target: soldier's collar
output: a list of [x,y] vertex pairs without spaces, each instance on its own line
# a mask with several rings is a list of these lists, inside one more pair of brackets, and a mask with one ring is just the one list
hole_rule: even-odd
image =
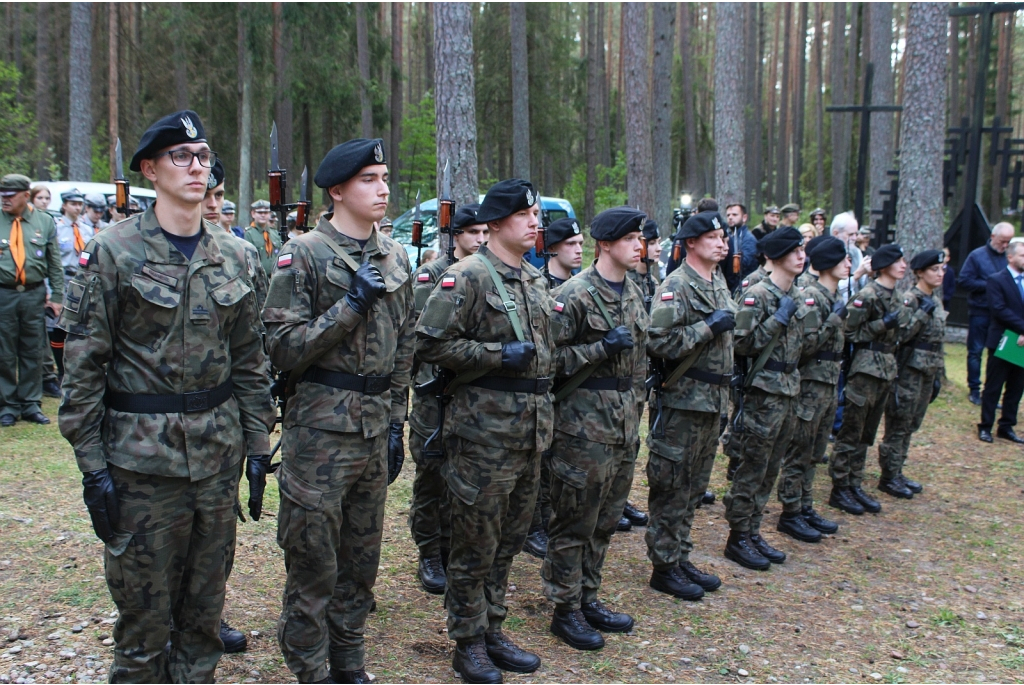
[[186,265],[193,261],[204,260],[210,264],[219,264],[223,262],[224,258],[215,240],[205,226],[205,221],[200,218],[200,231],[202,235],[191,261],[176,249],[172,249],[170,242],[165,237],[155,216],[154,206],[152,204],[143,214],[138,215],[139,229],[143,239],[147,262],[159,264],[167,264]]
[[518,270],[506,264],[496,256],[493,252],[488,249],[487,245],[482,245],[478,251],[477,254],[490,261],[495,268],[495,270],[505,278],[515,280],[520,280],[524,282],[535,280],[541,276],[540,271],[526,260],[523,259]]
[[[608,283],[601,274],[597,271],[596,266],[593,264],[575,278],[586,277],[586,281],[596,288],[596,293],[597,291],[605,302],[612,303],[620,301],[620,296]],[[630,289],[624,281],[621,299],[624,303],[630,296]],[[629,280],[627,271],[627,276],[625,280]]]

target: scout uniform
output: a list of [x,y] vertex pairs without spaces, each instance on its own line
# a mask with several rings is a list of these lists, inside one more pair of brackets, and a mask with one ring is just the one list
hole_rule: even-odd
[[[244,457],[269,459],[269,430],[274,421],[260,321],[241,246],[217,227],[203,222],[194,238],[170,240],[151,208],[98,233],[80,254],[80,269],[68,286],[60,325],[68,331],[64,395],[60,410],[60,431],[74,448],[94,529],[104,543],[107,584],[119,612],[113,635],[116,642],[110,676],[111,682],[212,682],[223,647],[219,634],[227,573],[233,563],[240,465]],[[184,111],[162,118],[147,130],[132,161],[132,170],[161,150],[183,142],[204,142],[202,123],[194,112]]]
[[[268,279],[272,277],[276,262],[282,246],[279,232],[268,224],[266,228],[259,228],[254,221],[245,229],[244,239],[253,245],[257,250],[263,268]],[[270,209],[270,203],[265,200],[258,200],[251,205],[251,209]]]
[[[79,256],[96,232],[92,225],[80,220],[70,221],[68,217],[62,214],[56,221],[57,238],[60,248],[61,262],[64,272],[65,285],[77,273]],[[84,197],[80,191],[73,189],[60,195],[63,202],[73,201],[84,202]]]

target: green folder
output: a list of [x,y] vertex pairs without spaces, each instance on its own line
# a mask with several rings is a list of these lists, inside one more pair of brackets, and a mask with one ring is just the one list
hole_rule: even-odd
[[1018,366],[1024,367],[1024,347],[1016,345],[1018,334],[1006,329],[1001,337],[995,352],[995,356]]

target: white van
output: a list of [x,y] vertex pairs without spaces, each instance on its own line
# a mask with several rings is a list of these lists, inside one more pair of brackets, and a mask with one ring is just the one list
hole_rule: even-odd
[[[99,193],[108,198],[116,193],[115,184],[105,183],[58,181],[35,181],[31,186],[45,185],[50,192],[51,198],[48,211],[55,216],[59,216],[62,203],[60,194],[76,188],[84,195]],[[146,209],[156,199],[156,192],[151,189],[135,187],[130,187],[130,196],[137,201],[142,209]]]

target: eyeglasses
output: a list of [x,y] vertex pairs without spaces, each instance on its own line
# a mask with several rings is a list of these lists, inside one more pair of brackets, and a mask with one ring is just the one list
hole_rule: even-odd
[[217,160],[217,154],[211,150],[204,150],[197,152],[193,152],[183,149],[176,149],[163,152],[155,156],[154,159],[165,155],[170,157],[172,164],[179,167],[191,167],[193,160],[198,160],[200,165],[205,168],[212,168]]

